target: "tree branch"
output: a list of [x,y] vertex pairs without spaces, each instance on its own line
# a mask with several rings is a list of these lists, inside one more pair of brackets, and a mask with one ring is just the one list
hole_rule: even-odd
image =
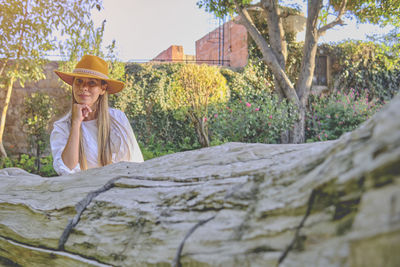
[[259,12],[263,11],[263,7],[262,9],[261,3],[256,3],[258,4],[252,4],[248,5],[246,9],[250,11],[259,11]]
[[332,28],[337,25],[344,25],[343,20],[342,22],[342,17],[344,14],[346,10],[347,0],[343,0],[341,4],[339,12],[335,20],[322,27],[318,30],[318,35],[320,36],[324,34],[328,29]]
[[309,0],[308,5],[308,11],[306,27],[306,32],[304,44],[303,49],[303,54],[299,77],[297,81],[296,87],[297,95],[304,106],[306,102],[312,84],[312,80],[315,67],[315,60],[317,49],[317,43],[319,37],[317,27],[319,13],[322,8],[322,4],[323,0]]
[[297,105],[300,105],[299,99],[293,86],[291,82],[287,76],[284,69],[280,65],[273,51],[254,24],[251,18],[246,9],[240,7],[237,0],[234,0],[236,10],[240,17],[241,22],[239,23],[246,27],[247,30],[256,43],[258,47],[262,50],[263,58],[264,60],[271,69],[276,79],[278,80],[280,87],[283,91],[286,97],[292,101]]
[[284,35],[284,31],[282,22],[282,18],[280,18],[280,9],[277,0],[263,0],[262,3],[267,19],[268,26],[269,42],[274,53],[277,58],[279,63],[284,70],[285,68],[287,56],[287,46]]
[[8,62],[9,58],[8,57],[4,59],[2,66],[0,69],[0,76],[2,76],[4,70]]

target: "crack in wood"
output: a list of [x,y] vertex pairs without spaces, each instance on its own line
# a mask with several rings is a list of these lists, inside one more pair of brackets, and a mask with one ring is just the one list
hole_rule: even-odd
[[108,181],[105,185],[98,189],[87,194],[87,196],[76,204],[75,208],[77,212],[73,219],[68,220],[68,223],[63,232],[59,240],[58,247],[59,250],[64,250],[64,246],[67,241],[70,234],[72,230],[77,224],[78,223],[83,212],[92,201],[95,197],[104,192],[107,191],[115,186],[115,182],[120,179],[125,178],[129,178],[129,176],[123,175],[114,178]]
[[315,198],[317,191],[314,189],[313,189],[309,198],[309,199],[306,212],[301,222],[300,223],[297,227],[294,237],[292,241],[279,258],[277,266],[279,266],[287,256],[290,251],[292,250],[298,239],[301,228],[303,228],[304,224],[306,220],[310,214],[315,200]]
[[182,267],[180,260],[182,251],[185,243],[186,241],[195,230],[199,227],[205,224],[210,221],[216,217],[216,215],[214,215],[209,218],[204,220],[199,221],[198,223],[191,228],[182,241],[179,246],[175,257],[172,264],[173,267]]

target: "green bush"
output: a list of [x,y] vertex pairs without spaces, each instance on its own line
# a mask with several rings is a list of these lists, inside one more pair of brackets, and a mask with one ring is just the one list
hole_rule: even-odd
[[183,64],[126,64],[127,85],[125,89],[116,96],[111,99],[111,105],[124,111],[130,122],[140,145],[145,159],[156,157],[167,154],[195,148],[199,146],[192,126],[188,117],[177,110],[172,110],[167,108],[168,97],[167,93],[173,85],[173,77],[181,68]]
[[369,100],[368,90],[364,90],[361,94],[352,88],[348,94],[339,92],[324,96],[310,96],[310,103],[309,112],[307,113],[306,128],[306,138],[308,142],[331,140],[339,138],[343,133],[351,131],[358,127],[363,122],[372,116],[383,105],[375,99]]
[[254,61],[250,59],[249,60],[248,64],[242,69],[238,71],[234,71],[223,67],[220,71],[222,75],[226,78],[228,86],[230,90],[230,101],[237,100],[244,98],[251,100],[253,97],[266,92],[272,92],[274,87],[272,76],[262,61]]
[[209,139],[208,123],[202,119],[208,115],[208,110],[210,105],[220,103],[226,103],[229,97],[229,89],[226,84],[226,79],[220,72],[220,68],[216,66],[210,66],[206,64],[185,64],[174,77],[175,81],[169,92],[169,109],[182,113],[185,117],[189,117],[198,138],[198,141],[202,147],[210,146]]
[[319,47],[332,57],[332,75],[335,82],[334,86],[336,90],[347,93],[354,89],[360,93],[365,90],[368,90],[370,99],[375,98],[379,98],[386,101],[390,100],[399,91],[400,85],[400,71],[399,58],[388,51],[387,46],[371,42],[353,41],[347,41],[334,45],[323,44]]
[[182,151],[188,150],[199,147],[198,141],[190,121],[187,117],[181,117],[177,118],[174,113],[174,111],[168,111],[162,110],[158,105],[154,105],[152,113],[148,116],[144,115],[131,116],[130,120],[131,124],[139,143],[142,143],[142,150],[152,151],[157,156]]
[[277,96],[266,92],[256,97],[252,96],[251,101],[244,98],[230,101],[227,105],[216,106],[211,114],[206,118],[209,122],[210,126],[212,145],[228,142],[268,143],[280,143],[280,138],[281,132],[292,126],[296,118],[297,113],[294,106],[283,101],[281,103]]
[[211,143],[215,145],[226,142],[274,143],[280,143],[280,136],[282,131],[286,130],[293,125],[294,121],[297,117],[297,111],[293,105],[284,101],[280,101],[277,96],[273,93],[273,80],[271,75],[264,63],[259,61],[249,60],[249,63],[241,70],[236,72],[222,68],[221,73],[226,77],[231,93],[230,101],[224,105],[217,105],[212,109],[206,119],[209,120],[211,136]]
[[36,164],[37,158],[35,157],[23,154],[16,158],[0,158],[0,169],[5,168],[9,168],[13,167],[20,168],[30,173],[39,175],[43,177],[50,177],[58,175],[53,168],[53,161],[52,156],[40,157],[40,168],[39,170]]

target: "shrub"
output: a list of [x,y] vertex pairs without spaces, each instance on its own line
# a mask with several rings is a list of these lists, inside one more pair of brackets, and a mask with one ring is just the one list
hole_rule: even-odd
[[277,96],[266,92],[257,96],[253,96],[251,101],[244,98],[230,101],[227,105],[220,105],[215,107],[207,119],[209,120],[212,143],[217,144],[228,142],[270,143],[280,143],[280,133],[292,126],[296,117],[296,110],[293,105],[285,102],[280,102]]
[[226,85],[226,79],[222,76],[218,67],[214,66],[209,66],[205,64],[200,65],[194,64],[185,64],[175,76],[175,82],[174,86],[170,88],[169,97],[169,107],[173,109],[182,111],[189,116],[190,119],[195,128],[198,140],[202,147],[209,147],[208,128],[207,122],[205,119],[208,113],[208,108],[210,104],[222,102],[227,102],[229,95],[228,87]]
[[138,115],[151,115],[154,105],[159,105],[161,108],[166,109],[165,102],[166,104],[166,92],[168,89],[168,78],[165,72],[156,68],[149,64],[140,65],[138,64],[128,65],[129,73],[127,70],[126,88],[119,93],[114,99],[112,105],[122,110],[132,118]]
[[249,100],[254,96],[256,96],[265,92],[272,92],[274,84],[272,76],[262,61],[255,61],[249,60],[249,63],[245,66],[243,70],[234,74],[236,75],[230,75],[231,77],[228,84],[231,92],[231,99],[234,100],[245,98]]
[[[154,105],[152,113],[149,116],[143,115],[132,116],[130,120],[131,124],[139,143],[141,143],[144,150],[151,151],[157,156],[186,150],[199,147],[196,136],[191,125],[190,120],[186,117],[177,117],[173,110],[162,110],[158,105]],[[188,143],[192,144],[189,148]],[[150,120],[151,124],[147,124]]]
[[334,45],[329,45],[325,44],[319,47],[324,50],[333,58],[332,69],[333,80],[335,80],[334,89],[343,92],[350,93],[349,89],[358,91],[360,93],[368,88],[370,99],[375,98],[379,98],[386,101],[390,100],[399,91],[400,83],[400,74],[399,59],[394,55],[389,52],[385,46],[371,42],[351,41],[347,41]]
[[9,168],[14,167],[23,169],[28,172],[33,174],[37,174],[43,177],[48,177],[57,176],[57,174],[53,168],[53,160],[51,155],[44,157],[40,158],[40,169],[37,168],[36,163],[38,159],[35,157],[23,154],[16,158],[0,158],[0,169],[5,168]]
[[348,94],[339,92],[324,96],[310,96],[310,103],[309,111],[307,114],[306,136],[307,142],[330,140],[338,139],[343,133],[351,131],[358,127],[363,122],[373,115],[382,105],[375,99],[369,100],[368,90],[364,90],[361,94],[352,88]]
[[[125,89],[112,99],[112,105],[124,111],[130,121],[145,158],[146,159],[188,149],[187,142],[191,142],[194,147],[198,147],[195,134],[188,118],[177,110],[168,109],[166,105],[168,99],[167,94],[173,83],[173,78],[175,74],[182,66],[182,64],[126,64],[127,84]],[[177,117],[177,113],[181,115]]]

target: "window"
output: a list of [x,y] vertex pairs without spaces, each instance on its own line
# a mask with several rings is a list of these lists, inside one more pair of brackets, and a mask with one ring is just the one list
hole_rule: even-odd
[[324,55],[318,55],[316,58],[314,74],[313,81],[313,85],[322,86],[327,86],[328,84],[328,57]]

